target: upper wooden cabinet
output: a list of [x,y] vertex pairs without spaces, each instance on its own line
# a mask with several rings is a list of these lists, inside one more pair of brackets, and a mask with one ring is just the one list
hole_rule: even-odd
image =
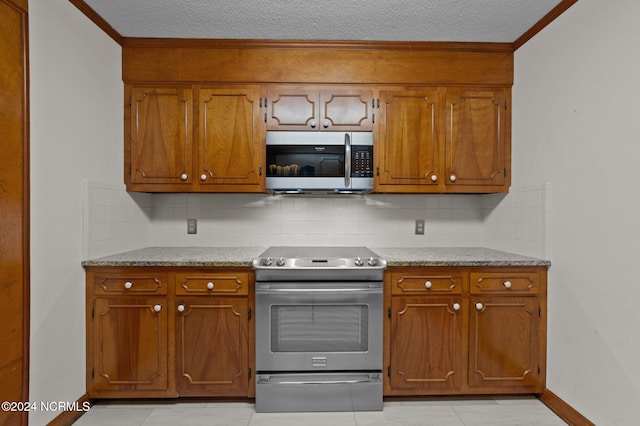
[[376,190],[382,192],[417,192],[436,191],[439,186],[441,171],[440,159],[441,105],[440,99],[441,95],[437,88],[425,88],[418,90],[385,90],[380,92],[380,129],[378,143],[376,150],[378,161],[376,168]]
[[374,133],[376,173],[374,177],[374,193],[480,193],[507,192],[510,185],[511,134],[510,99],[513,80],[513,46],[509,43],[462,43],[216,40],[132,40],[123,45],[123,80],[125,84],[125,183],[129,191],[154,192],[265,192],[265,131],[370,131]]
[[510,184],[510,158],[511,152],[510,129],[509,90],[501,88],[432,88],[427,87],[399,90],[380,90],[380,128],[376,154],[376,169],[375,192],[399,193],[486,192],[507,192]]
[[264,161],[264,132],[260,120],[260,95],[258,86],[239,86],[233,87],[200,88],[199,94],[198,179],[199,189],[207,191],[211,189],[217,192],[264,192],[264,175],[262,165]]
[[169,184],[183,186],[190,185],[192,181],[193,98],[191,88],[157,88],[135,87],[130,89],[129,104],[128,124],[127,128],[129,137],[125,139],[125,154],[130,166],[125,168],[125,180],[128,185],[141,185]]
[[128,102],[125,115],[125,182],[129,191],[155,192],[264,192],[263,160],[264,126],[261,120],[260,92],[258,86],[192,87],[179,88],[125,86]]
[[366,88],[352,87],[327,87],[282,85],[269,87],[266,100],[267,106],[266,121],[268,130],[308,130],[341,131],[371,131],[374,123],[374,111],[375,107],[372,90]]
[[446,151],[445,167],[447,191],[455,191],[458,185],[464,192],[475,186],[488,188],[487,192],[492,192],[491,188],[508,188],[510,181],[510,126],[509,91],[505,89],[464,89],[448,88],[446,92],[446,133],[445,137]]

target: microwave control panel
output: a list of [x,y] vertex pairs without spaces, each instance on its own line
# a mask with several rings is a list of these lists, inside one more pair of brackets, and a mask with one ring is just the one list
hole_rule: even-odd
[[373,146],[352,146],[352,167],[351,177],[373,177]]

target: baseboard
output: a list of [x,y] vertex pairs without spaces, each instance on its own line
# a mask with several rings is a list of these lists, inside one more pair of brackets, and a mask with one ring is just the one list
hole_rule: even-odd
[[560,417],[571,426],[594,426],[596,425],[582,415],[576,410],[548,389],[545,389],[543,393],[539,397],[540,401],[544,403],[547,407]]
[[46,426],[70,426],[79,418],[85,413],[84,407],[88,405],[93,405],[90,400],[86,394],[77,399],[75,406],[78,408],[75,410],[62,412],[50,422]]

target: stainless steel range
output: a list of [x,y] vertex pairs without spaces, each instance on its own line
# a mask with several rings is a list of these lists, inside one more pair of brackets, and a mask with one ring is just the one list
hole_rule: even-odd
[[256,277],[256,412],[308,411],[349,411],[382,410],[383,314],[383,277],[386,261],[367,248],[361,247],[272,247],[253,261]]

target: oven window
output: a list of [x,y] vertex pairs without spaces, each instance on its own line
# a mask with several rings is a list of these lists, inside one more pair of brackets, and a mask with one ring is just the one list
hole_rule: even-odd
[[271,305],[271,352],[364,352],[368,350],[368,326],[369,306],[364,304],[344,305],[322,305],[318,304],[310,305],[288,305]]

